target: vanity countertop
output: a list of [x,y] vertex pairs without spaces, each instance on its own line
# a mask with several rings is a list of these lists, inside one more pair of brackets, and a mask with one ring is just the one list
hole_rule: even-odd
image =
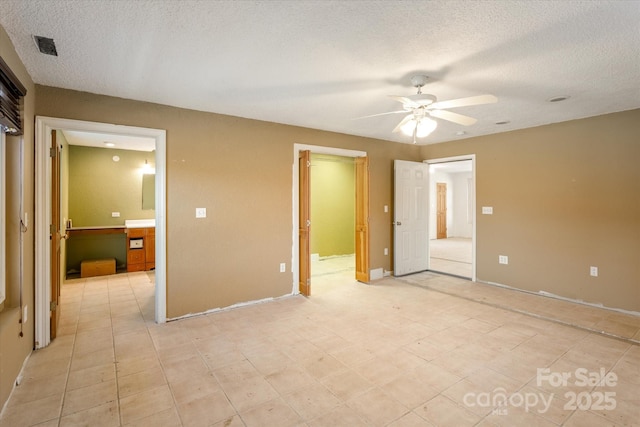
[[128,228],[148,228],[155,227],[155,219],[139,219],[137,220],[125,220],[125,227]]
[[77,235],[87,235],[110,234],[118,234],[125,233],[125,225],[117,225],[115,226],[94,226],[78,227],[74,227],[66,229],[66,231],[70,236]]

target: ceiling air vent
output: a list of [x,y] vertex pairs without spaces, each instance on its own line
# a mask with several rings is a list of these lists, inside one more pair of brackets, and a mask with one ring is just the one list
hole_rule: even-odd
[[50,38],[39,36],[34,36],[34,39],[38,48],[41,53],[54,56],[58,56],[54,40]]

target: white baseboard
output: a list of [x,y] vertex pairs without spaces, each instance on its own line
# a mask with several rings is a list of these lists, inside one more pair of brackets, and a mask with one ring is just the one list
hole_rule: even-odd
[[378,280],[383,278],[384,276],[384,272],[383,268],[376,268],[378,269],[374,269],[370,270],[370,280]]

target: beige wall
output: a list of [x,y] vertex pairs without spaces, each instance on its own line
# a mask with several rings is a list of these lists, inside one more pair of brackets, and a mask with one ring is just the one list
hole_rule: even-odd
[[[371,182],[370,202],[371,206],[371,268],[391,269],[390,256],[384,256],[383,248],[391,246],[391,214],[383,212],[383,205],[391,205],[393,158],[421,161],[418,147],[297,127],[208,113],[42,86],[37,86],[37,115],[167,129],[167,314],[169,318],[248,301],[288,294],[292,292],[293,278],[291,271],[292,245],[292,172],[294,143],[367,151],[370,160]],[[195,219],[195,207],[207,207],[207,219]],[[283,261],[287,266],[287,273],[279,273],[279,265]]]
[[[497,283],[536,292],[543,291],[609,307],[640,311],[640,133],[640,109],[448,143],[423,146],[422,153],[425,160],[467,154],[476,154],[477,274],[478,280]],[[481,215],[481,206],[493,206],[494,215]],[[498,255],[509,255],[509,265],[498,265]],[[589,266],[599,267],[599,277],[590,277]]]
[[[16,53],[4,29],[0,26],[0,55],[25,87],[27,91],[23,106],[24,132],[23,136],[7,136],[7,209],[6,213],[7,227],[6,236],[0,236],[7,244],[7,280],[8,292],[4,307],[0,314],[0,408],[4,405],[25,359],[32,350],[34,343],[34,325],[33,321],[34,307],[34,245],[33,222],[22,236],[24,243],[20,248],[20,200],[23,199],[22,211],[27,213],[29,218],[34,219],[34,120],[35,88],[31,79]],[[21,316],[20,301],[20,253],[23,259],[22,279],[23,287],[22,300],[28,311],[28,318],[21,328],[19,321]],[[21,329],[24,334],[20,338]]]

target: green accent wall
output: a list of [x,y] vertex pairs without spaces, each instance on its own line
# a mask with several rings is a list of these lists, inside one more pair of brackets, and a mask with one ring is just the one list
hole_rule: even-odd
[[[154,219],[155,210],[142,210],[142,168],[146,160],[153,168],[155,164],[154,153],[127,150],[109,149],[79,146],[69,146],[69,217],[72,221],[74,227],[124,225],[125,219]],[[119,212],[121,217],[113,218],[112,212]],[[114,155],[120,158],[116,163],[113,159]]]
[[350,254],[355,253],[355,166],[352,158],[312,153],[311,158],[311,253],[317,254],[321,257]]
[[120,271],[126,271],[126,233],[117,234],[74,236],[66,241],[66,278],[72,278],[80,272],[82,260],[90,260],[112,258],[116,259],[116,268]]

